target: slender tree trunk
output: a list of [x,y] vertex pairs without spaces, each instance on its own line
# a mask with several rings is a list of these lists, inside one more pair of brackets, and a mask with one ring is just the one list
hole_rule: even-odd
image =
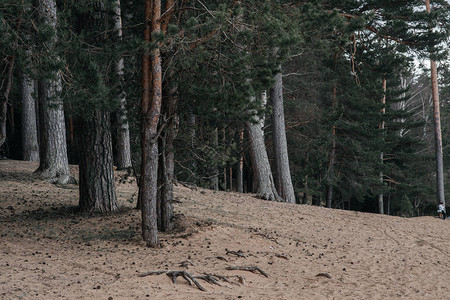
[[[384,196],[383,192],[380,192],[378,196],[378,202],[379,212],[380,214],[384,214]],[[386,104],[386,79],[384,78],[383,77],[382,84],[384,94],[382,100],[383,107],[381,112],[384,116],[385,113],[385,109],[384,105]],[[384,136],[384,131],[385,123],[383,119],[380,125],[380,128],[382,132],[381,134]],[[381,164],[383,164],[384,159],[384,155],[383,150],[380,154]],[[383,183],[383,173],[381,170],[380,174],[380,178],[382,185]]]
[[241,153],[240,156],[238,164],[237,173],[237,192],[242,193],[243,193],[244,189],[244,179],[243,181],[244,176],[243,172],[244,158],[243,149],[244,133],[244,129],[241,129],[239,133],[239,141],[240,141],[239,145]]
[[[60,72],[55,70],[51,79],[41,78],[38,83],[39,107],[40,152],[40,163],[39,168],[35,171],[42,177],[52,182],[63,184],[68,183],[70,179],[68,160],[67,156],[66,135],[65,123],[62,99],[60,97],[62,86]],[[57,19],[56,4],[54,0],[40,0],[38,10],[38,12],[42,20],[56,31]],[[54,55],[54,50],[56,42],[56,37],[46,43],[46,50],[49,55]],[[53,59],[57,60],[60,58],[56,57]]]
[[[143,238],[148,247],[157,247],[159,243],[157,225],[157,194],[158,156],[158,146],[157,141],[158,129],[162,100],[162,77],[160,49],[157,47],[152,51],[151,68],[149,64],[150,59],[148,53],[144,53],[143,68],[143,82],[144,96],[142,100],[142,106],[143,112],[142,121],[143,127],[142,158],[141,177],[140,182],[142,209],[142,232]],[[161,0],[155,0],[153,1],[145,0],[145,39],[148,43],[150,37],[150,33],[157,35],[161,32]],[[151,98],[144,98],[147,93],[150,97],[150,91],[146,92],[151,86],[152,91]],[[151,83],[150,85],[150,75],[146,69],[151,69]]]
[[159,179],[160,193],[159,205],[160,211],[158,215],[159,217],[159,225],[162,231],[169,231],[174,227],[173,220],[174,213],[173,210],[173,186],[175,161],[174,142],[177,134],[178,126],[178,117],[176,113],[177,107],[177,101],[174,95],[176,91],[177,87],[173,87],[172,89],[167,89],[167,98],[163,104],[164,114],[166,117],[167,126],[165,128],[164,133],[160,139],[161,152],[160,159],[160,175]]
[[282,81],[282,73],[275,74],[275,83],[270,91],[270,95],[272,103],[273,112],[272,113],[273,134],[275,161],[275,183],[279,196],[287,202],[291,203],[295,203],[295,195],[290,172],[286,135],[283,100]]
[[[252,163],[254,180],[253,181],[253,189],[261,199],[279,201],[283,200],[278,195],[273,178],[264,140],[262,119],[256,116],[256,124],[251,122],[247,122],[247,128],[249,136],[250,152]],[[254,97],[252,101],[255,101]]]
[[109,113],[97,111],[88,116],[78,117],[77,123],[79,127],[77,131],[78,135],[80,159],[79,166],[79,207],[81,211],[96,212],[110,212],[118,210],[118,205],[115,190],[113,164],[113,159],[110,122]]
[[[333,201],[334,195],[334,187],[336,179],[335,169],[336,157],[336,127],[334,124],[332,127],[332,133],[331,140],[332,146],[330,154],[329,162],[328,175],[328,180],[331,181],[327,184],[326,199],[326,208],[332,208]],[[334,113],[337,105],[337,86],[336,81],[333,85],[332,96],[332,109]],[[336,69],[336,65],[339,52],[336,52],[334,56],[334,65]]]
[[[115,69],[119,82],[119,94],[120,110],[116,113],[117,127],[117,139],[116,143],[117,147],[117,167],[120,169],[130,168],[132,164],[131,157],[129,126],[127,118],[126,97],[124,90],[124,60],[122,56],[115,64]],[[115,0],[114,28],[120,41],[122,38],[122,24],[120,0]]]
[[23,160],[28,161],[39,161],[39,148],[37,132],[37,124],[36,105],[35,100],[33,96],[34,88],[34,81],[25,74],[21,73],[21,84],[22,106],[22,140],[23,156]]
[[[218,191],[219,189],[219,171],[216,161],[215,164],[212,169],[211,184],[211,189]],[[213,133],[213,144],[215,149],[217,149],[218,145],[218,130],[216,127]]]
[[0,101],[0,147],[5,143],[7,134],[6,127],[7,116],[8,106],[9,95],[11,90],[13,77],[13,73],[15,62],[15,56],[11,56],[6,59],[7,67],[7,72],[6,83],[1,82],[1,85],[4,86],[4,90],[1,90]]
[[[440,117],[440,112],[439,95],[437,73],[437,69],[436,62],[430,58],[431,77],[432,85],[433,106],[434,110],[434,125],[435,140],[436,162],[436,167],[437,179],[436,183],[437,189],[437,202],[445,204],[444,175],[443,158],[442,139]],[[431,13],[430,0],[426,0],[426,8],[428,13]]]

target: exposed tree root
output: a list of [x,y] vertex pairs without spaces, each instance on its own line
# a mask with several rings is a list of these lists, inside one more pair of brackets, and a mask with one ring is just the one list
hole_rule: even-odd
[[235,256],[246,258],[246,257],[241,250],[236,251],[232,251],[227,249],[225,249],[226,251],[227,256],[228,254],[237,255]]
[[266,272],[262,271],[259,267],[255,266],[232,266],[225,268],[228,270],[242,270],[249,271],[254,273],[258,272],[262,275],[266,277],[270,277],[269,276]]
[[[195,286],[202,291],[207,291],[196,279],[200,279],[205,281],[211,284],[214,284],[220,286],[224,286],[219,282],[221,281],[225,282],[229,284],[237,284],[241,283],[245,285],[245,278],[241,276],[224,276],[215,274],[207,274],[207,273],[198,276],[194,276],[189,273],[185,271],[152,271],[144,273],[138,275],[139,277],[143,277],[151,275],[158,275],[165,274],[171,278],[174,285],[178,276],[182,276],[191,286]],[[230,277],[237,277],[239,282],[240,283],[233,283],[229,279]]]

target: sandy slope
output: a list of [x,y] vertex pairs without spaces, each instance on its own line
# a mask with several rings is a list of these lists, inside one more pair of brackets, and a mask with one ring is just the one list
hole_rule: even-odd
[[[447,288],[450,278],[448,257],[450,252],[450,221],[443,221],[434,217],[404,218],[262,201],[247,195],[189,188],[181,185],[176,188],[178,227],[172,234],[162,234],[163,249],[147,249],[140,239],[140,213],[130,208],[135,205],[136,189],[134,181],[119,172],[117,190],[124,212],[107,216],[92,216],[76,214],[73,209],[77,202],[76,186],[59,187],[36,179],[31,173],[36,167],[35,163],[12,161],[0,161],[0,299],[399,299],[450,299]],[[202,292],[179,277],[175,284],[165,275],[138,277],[141,273],[158,270],[185,270],[194,276],[209,273],[227,276],[229,283],[222,281],[220,286],[198,281],[208,291]],[[257,266],[270,277],[247,271],[226,270],[231,266]]]

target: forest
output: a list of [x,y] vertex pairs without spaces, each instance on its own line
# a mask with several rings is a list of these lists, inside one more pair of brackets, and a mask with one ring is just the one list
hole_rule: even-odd
[[[174,183],[220,191],[251,193],[264,200],[408,217],[436,214],[437,204],[445,201],[448,172],[444,165],[450,157],[450,58],[448,50],[450,31],[450,2],[446,0],[404,1],[346,0],[289,1],[255,0],[152,0],[136,1],[102,0],[1,0],[0,5],[0,154],[3,158],[40,162],[35,172],[44,180],[60,185],[77,183],[79,187],[78,209],[83,212],[106,214],[119,210],[113,170],[124,170],[136,179],[139,191],[134,204],[141,214],[142,237],[148,247],[159,246],[159,234],[174,228]],[[71,174],[69,165],[79,165],[79,178]]]

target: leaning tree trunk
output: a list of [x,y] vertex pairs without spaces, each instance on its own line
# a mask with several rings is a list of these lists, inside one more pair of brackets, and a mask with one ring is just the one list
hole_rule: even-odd
[[22,140],[23,156],[23,160],[28,161],[39,161],[39,148],[37,132],[37,120],[35,100],[33,96],[34,88],[34,81],[25,74],[21,73],[21,83],[22,105]]
[[[143,96],[141,105],[143,130],[142,135],[142,161],[140,183],[140,194],[142,222],[142,233],[143,239],[148,247],[157,247],[159,244],[157,222],[157,200],[158,182],[157,178],[158,172],[158,146],[157,142],[158,134],[158,126],[162,101],[162,77],[160,49],[157,46],[152,52],[151,65],[149,52],[144,53],[143,64]],[[151,35],[156,36],[161,32],[161,0],[155,0],[153,1],[145,0],[145,20],[146,24],[144,34],[145,40],[148,44]],[[152,92],[150,96],[150,88]]]
[[[252,163],[254,179],[253,189],[261,199],[278,201],[282,200],[279,196],[276,190],[265,145],[261,118],[256,116],[256,122],[247,122],[247,127],[249,138],[250,152]],[[255,101],[254,97],[252,101]]]
[[275,83],[270,92],[270,96],[272,103],[273,112],[272,113],[273,135],[275,162],[275,183],[279,196],[287,202],[291,203],[295,203],[295,195],[290,173],[285,124],[282,88],[282,73],[275,74]]
[[[436,167],[437,179],[436,183],[437,191],[437,202],[445,204],[444,176],[443,158],[442,139],[441,127],[440,118],[440,112],[439,95],[438,86],[437,71],[436,62],[430,58],[431,77],[432,85],[433,106],[434,110],[434,125],[435,140],[436,162]],[[428,13],[431,13],[430,0],[426,0],[426,8]]]
[[[40,153],[40,164],[36,172],[49,181],[64,184],[69,182],[70,178],[67,154],[65,121],[64,118],[63,103],[60,95],[62,88],[61,78],[58,71],[54,70],[51,78],[44,78],[40,79],[38,84],[39,106]],[[57,22],[56,8],[56,4],[54,0],[41,0],[39,3],[38,12],[41,19],[55,31]],[[57,39],[53,38],[45,43],[45,51],[50,55],[54,55],[56,40]],[[58,56],[53,58],[58,61]]]
[[[120,110],[116,113],[117,127],[117,136],[116,140],[117,150],[116,161],[118,169],[124,169],[132,167],[131,156],[130,141],[129,126],[127,118],[126,95],[124,91],[124,60],[121,56],[116,63],[115,61],[115,72],[120,83],[119,86],[119,94]],[[120,0],[115,0],[114,24],[114,28],[120,41],[122,38],[122,24],[121,13]]]
[[97,111],[88,116],[78,117],[77,124],[78,141],[80,158],[79,167],[79,207],[81,211],[96,212],[110,212],[118,210],[118,205],[116,195],[114,182],[113,159],[110,122],[109,113]]

